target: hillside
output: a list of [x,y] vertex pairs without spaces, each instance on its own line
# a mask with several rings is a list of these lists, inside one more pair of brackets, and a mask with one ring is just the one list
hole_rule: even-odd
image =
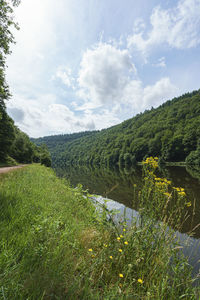
[[118,164],[123,167],[132,165],[137,161],[141,161],[147,155],[158,156],[167,161],[184,161],[189,154],[197,149],[197,144],[200,137],[200,90],[183,95],[166,102],[157,108],[153,108],[137,115],[134,117],[110,128],[94,132],[81,133],[69,135],[46,137],[33,140],[36,144],[43,142],[48,146],[52,156],[54,166],[64,167],[69,164],[85,164],[110,166]]

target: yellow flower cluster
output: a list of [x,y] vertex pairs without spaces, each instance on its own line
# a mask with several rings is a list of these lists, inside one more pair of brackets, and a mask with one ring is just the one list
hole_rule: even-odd
[[138,280],[138,283],[143,284],[143,281],[140,277]]
[[179,187],[175,188],[177,187],[172,188],[178,192],[178,195],[183,196],[183,197],[187,195],[186,194],[184,190],[184,188]]
[[157,160],[158,162],[158,157],[149,157],[144,161],[141,163],[144,165],[148,165],[154,168],[154,169],[158,167],[158,163]]

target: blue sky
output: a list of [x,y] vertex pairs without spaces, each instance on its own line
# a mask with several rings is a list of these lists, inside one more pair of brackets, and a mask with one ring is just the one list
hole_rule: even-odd
[[12,116],[18,127],[32,137],[36,137],[54,134],[68,133],[105,128],[119,123],[149,108],[158,106],[168,99],[199,88],[200,68],[200,0],[161,1],[157,0],[100,0],[22,0],[20,6],[15,9],[15,20],[19,23],[20,31],[14,33],[16,40],[16,44],[12,46],[12,52],[7,61],[7,78],[13,97],[7,104],[8,113]]

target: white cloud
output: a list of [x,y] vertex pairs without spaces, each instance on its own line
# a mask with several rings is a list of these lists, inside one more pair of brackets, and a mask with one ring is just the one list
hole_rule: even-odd
[[134,112],[141,112],[145,109],[148,109],[152,107],[156,107],[160,105],[165,101],[169,99],[178,95],[179,91],[177,87],[173,84],[171,83],[170,79],[166,77],[159,80],[152,85],[148,85],[144,87],[141,80],[133,81],[135,80],[131,81],[130,82],[127,86],[124,95],[125,93],[125,103],[127,103],[130,110],[131,105]]
[[147,33],[147,37],[144,37],[144,28],[138,32],[133,34],[128,37],[127,42],[128,47],[139,50],[145,55],[154,47],[164,44],[168,44],[170,47],[178,49],[186,49],[191,48],[197,46],[200,42],[200,0],[180,0],[175,8],[171,8],[167,10],[162,9],[161,7],[157,7],[154,9],[150,18],[150,22],[152,26],[152,30]]
[[83,55],[81,63],[79,72],[78,81],[80,88],[79,92],[79,96],[86,100],[90,99],[98,105],[107,103],[118,102],[123,95],[123,90],[129,80],[130,76],[134,76],[136,73],[135,67],[132,62],[130,55],[127,50],[122,50],[118,49],[112,45],[100,43],[92,49],[87,50]]
[[[85,99],[85,103],[74,109],[84,111],[91,111],[97,108],[106,107],[111,110],[113,114],[117,115],[119,112],[122,116],[123,112],[127,117],[130,117],[152,106],[157,106],[173,96],[177,95],[178,90],[168,77],[160,79],[151,85],[145,86],[143,84],[136,74],[137,73],[128,50],[120,50],[113,45],[100,43],[92,49],[86,51],[83,55],[78,80],[80,87],[79,96]],[[165,58],[161,57],[158,62],[157,66],[164,67],[165,65]]]
[[[120,122],[120,119],[114,115],[110,110],[104,109],[96,113],[94,113],[89,110],[85,111],[78,116],[65,105],[55,103],[56,98],[52,95],[48,95],[41,95],[39,99],[29,99],[25,98],[21,95],[18,95],[14,100],[10,100],[7,106],[8,113],[12,116],[15,121],[17,126],[32,137],[44,136],[47,135],[69,133],[78,132],[86,130],[91,130],[100,129],[104,128],[109,127]],[[54,99],[55,101],[51,101]]]
[[71,69],[67,67],[59,67],[56,73],[56,77],[60,79],[61,79],[61,80],[66,86],[70,88],[75,89],[74,83],[75,81],[75,79],[73,78]]
[[158,67],[166,67],[165,57],[160,57],[162,58],[159,58],[157,63],[155,64],[153,64],[153,66]]

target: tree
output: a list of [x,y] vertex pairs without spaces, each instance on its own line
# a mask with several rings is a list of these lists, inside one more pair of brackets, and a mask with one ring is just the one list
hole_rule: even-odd
[[[10,55],[10,44],[15,42],[14,41],[14,37],[10,30],[11,27],[13,26],[18,29],[18,27],[16,23],[14,23],[12,13],[13,15],[13,10],[11,6],[8,3],[8,1],[2,0],[0,0],[0,106],[5,109],[5,100],[8,100],[10,96],[9,89],[5,79],[6,57],[9,53]],[[13,0],[11,1],[13,5],[18,5],[20,1]]]
[[9,117],[4,108],[0,106],[0,117],[1,115],[0,122],[0,161],[4,161],[9,153],[9,151],[15,137],[14,128],[14,124],[13,120]]

